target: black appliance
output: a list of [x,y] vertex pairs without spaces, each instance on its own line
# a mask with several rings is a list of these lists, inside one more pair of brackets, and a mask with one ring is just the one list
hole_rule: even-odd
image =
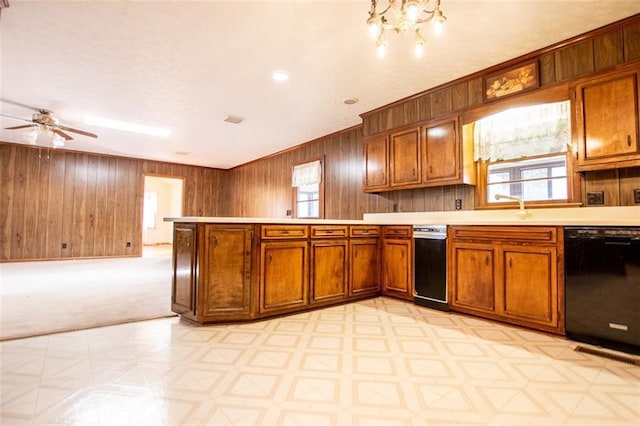
[[636,354],[640,354],[640,227],[565,227],[565,321],[566,335],[570,339]]
[[445,311],[449,310],[447,302],[447,275],[446,225],[415,225],[413,229],[414,247],[414,284],[415,288],[414,299],[416,304]]

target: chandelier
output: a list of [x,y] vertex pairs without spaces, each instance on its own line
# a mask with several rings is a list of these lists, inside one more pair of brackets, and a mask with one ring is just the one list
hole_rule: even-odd
[[382,58],[385,54],[388,43],[384,31],[392,30],[398,33],[414,32],[414,55],[419,58],[423,55],[425,41],[420,32],[424,23],[432,22],[435,35],[440,36],[442,32],[442,28],[446,18],[440,9],[440,0],[433,0],[433,8],[429,11],[431,0],[387,0],[388,4],[385,9],[378,10],[378,0],[371,0],[371,9],[367,23],[371,37],[375,40],[378,53]]
[[45,138],[49,139],[49,141],[54,148],[59,148],[65,146],[65,138],[56,132],[54,127],[42,124],[38,124],[23,133],[23,137],[27,143],[35,146],[40,135],[44,135]]

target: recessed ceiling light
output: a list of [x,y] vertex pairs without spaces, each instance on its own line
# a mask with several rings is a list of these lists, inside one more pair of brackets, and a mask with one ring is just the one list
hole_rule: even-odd
[[272,78],[277,81],[287,81],[289,78],[289,74],[283,71],[274,71],[272,74]]
[[166,137],[171,134],[171,130],[169,129],[143,125],[135,123],[110,119],[102,117],[92,116],[85,116],[84,122],[85,124],[125,131],[150,135],[162,137]]
[[348,98],[344,100],[343,103],[347,105],[351,105],[355,104],[359,102],[359,99],[357,98]]

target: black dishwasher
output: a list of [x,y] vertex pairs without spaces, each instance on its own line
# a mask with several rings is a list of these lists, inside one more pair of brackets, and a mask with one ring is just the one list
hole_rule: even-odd
[[574,340],[632,353],[640,354],[640,227],[565,227],[565,325],[567,337]]

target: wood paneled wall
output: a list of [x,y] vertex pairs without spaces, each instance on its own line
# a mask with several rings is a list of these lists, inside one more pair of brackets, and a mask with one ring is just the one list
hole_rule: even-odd
[[231,169],[229,179],[230,201],[228,215],[252,217],[287,217],[286,212],[293,207],[293,194],[291,185],[292,169],[294,164],[324,157],[325,184],[325,217],[333,219],[361,219],[364,213],[383,212],[391,211],[393,202],[384,196],[362,193],[362,182],[363,148],[360,125],[304,144],[292,149]]
[[542,88],[588,76],[595,73],[605,71],[640,59],[640,14],[600,29],[522,56],[509,61],[442,85],[363,114],[363,133],[365,137],[453,113],[459,113],[488,104],[483,97],[484,78],[497,72],[534,61],[539,64],[539,81]]
[[0,261],[116,256],[139,256],[142,249],[142,208],[144,173],[184,178],[184,215],[219,215],[223,198],[225,173],[219,170],[149,161],[0,143]]
[[604,196],[604,206],[627,206],[640,205],[635,203],[634,194],[634,190],[640,191],[640,166],[633,168],[629,168],[608,170],[587,172],[584,174],[583,187],[583,195],[582,199],[586,201],[588,192],[603,192]]

